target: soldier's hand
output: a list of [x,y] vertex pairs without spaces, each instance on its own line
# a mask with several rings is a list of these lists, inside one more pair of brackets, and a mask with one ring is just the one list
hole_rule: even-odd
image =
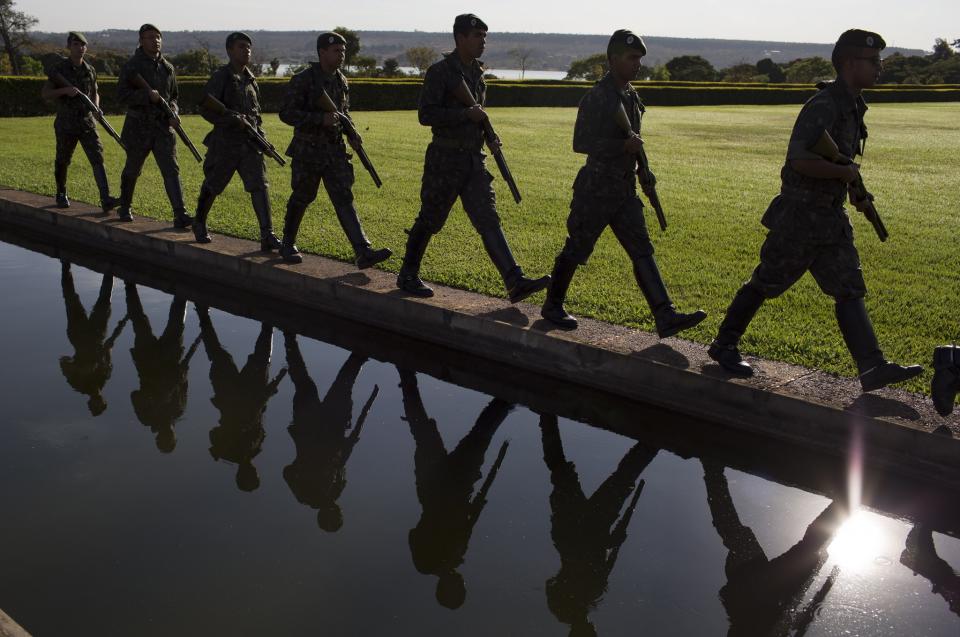
[[323,122],[322,124],[324,127],[331,128],[335,126],[339,120],[338,113],[323,113]]
[[168,119],[168,125],[172,128],[173,128],[179,125],[181,121],[179,117],[180,116],[174,115],[174,117]]
[[651,170],[648,169],[640,172],[640,180],[642,187],[646,189],[651,188],[655,186],[657,182],[655,175]]
[[488,116],[481,106],[475,105],[466,109],[466,114],[468,119],[474,123],[478,123],[482,122],[487,119]]
[[634,135],[624,142],[624,152],[628,154],[638,154],[643,148],[643,139],[638,135]]
[[493,142],[498,148],[502,148],[503,146],[502,140],[500,139],[499,135],[495,135],[493,141]]
[[849,184],[852,183],[858,179],[860,175],[859,172],[859,165],[855,163],[850,164],[842,167],[845,169],[842,177],[841,178],[844,182]]
[[60,95],[67,97],[73,97],[78,95],[82,92],[76,87],[74,86],[71,86],[60,89]]
[[873,202],[873,195],[865,191],[861,192],[849,186],[848,190],[850,202],[855,208],[857,210],[865,215],[868,219],[872,221],[873,213],[872,200]]
[[161,102],[161,97],[158,91],[152,89],[149,94],[149,98],[150,102],[155,104]]
[[354,150],[358,150],[362,145],[362,139],[358,133],[356,136],[348,136],[347,140],[350,145]]
[[240,113],[232,110],[229,114],[231,117],[233,126],[238,129],[242,129],[246,128],[246,120],[244,116]]

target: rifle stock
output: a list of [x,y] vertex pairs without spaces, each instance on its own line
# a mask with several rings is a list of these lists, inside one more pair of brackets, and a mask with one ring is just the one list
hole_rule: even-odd
[[326,113],[331,113],[336,114],[341,125],[349,138],[354,141],[354,149],[361,163],[370,175],[377,188],[382,187],[382,181],[362,145],[362,139],[349,117],[339,111],[333,101],[325,90],[321,89],[321,94],[319,100],[319,106]]
[[[197,149],[187,135],[182,127],[179,116],[173,110],[167,101],[161,96],[157,104],[168,118],[174,121],[173,128],[178,136],[188,148],[198,163],[202,161],[202,157]],[[130,79],[131,84],[140,89],[154,90],[144,78],[139,73],[135,73]]]
[[[858,172],[857,178],[850,185],[851,190],[858,201],[863,201],[866,209],[865,216],[872,225],[881,242],[888,240],[889,234],[873,202],[873,195],[868,192],[862,179]],[[830,135],[828,131],[824,130],[820,138],[810,151],[833,163],[841,165],[849,165],[853,163],[853,159],[841,154],[836,143]]]
[[[87,108],[93,115],[96,120],[113,139],[125,150],[125,146],[122,141],[120,136],[105,118],[103,111],[84,93],[78,89],[77,96],[81,98]],[[52,83],[59,88],[74,87],[71,83],[65,79],[61,73],[55,71],[47,74]]]
[[[254,146],[275,160],[282,166],[287,165],[284,159],[278,152],[274,146],[257,130],[256,126],[245,117],[241,115],[238,119],[242,124],[245,132]],[[201,102],[201,106],[210,110],[219,115],[227,114],[228,110],[224,104],[210,94],[206,94]]]
[[[494,158],[502,177],[507,184],[516,203],[521,203],[521,195],[515,180],[510,170],[498,141],[498,137],[488,116],[482,121],[482,126],[486,143]],[[469,108],[479,105],[467,86],[466,81],[462,81],[460,85],[455,88],[454,95],[460,102]]]
[[[642,190],[647,197],[656,214],[661,231],[666,231],[667,223],[664,211],[656,189],[656,182],[649,168],[649,162],[645,151],[641,146],[641,150],[637,153],[637,177]],[[635,134],[631,125],[624,105],[620,102],[620,107],[616,115],[617,125],[626,133],[631,136]]]

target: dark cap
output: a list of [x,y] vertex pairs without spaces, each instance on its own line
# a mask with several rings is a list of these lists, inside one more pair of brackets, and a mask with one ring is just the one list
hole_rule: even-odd
[[886,47],[886,43],[880,35],[876,33],[859,29],[850,29],[841,34],[836,43],[835,47],[847,46],[867,48],[882,50]]
[[162,35],[161,31],[154,25],[149,23],[145,23],[139,28],[138,35],[141,36],[145,33],[151,31],[155,31],[159,34]]
[[233,32],[227,36],[226,41],[226,48],[230,48],[235,41],[241,40],[245,41],[252,45],[252,41],[251,37],[247,34],[242,32]]
[[470,13],[471,14],[463,14],[456,16],[453,27],[453,33],[467,33],[473,29],[480,29],[485,31],[489,31],[487,24],[474,14]]
[[88,43],[86,38],[82,33],[74,31],[68,32],[67,41],[68,45],[72,41],[76,40],[86,45]]
[[638,50],[642,55],[646,55],[647,51],[646,47],[641,37],[635,34],[631,30],[625,29],[619,29],[613,33],[608,43],[607,50],[607,56],[619,55],[629,50]]
[[332,31],[320,34],[317,39],[317,49],[325,49],[331,46],[339,44],[346,46],[347,42],[345,38],[340,34]]

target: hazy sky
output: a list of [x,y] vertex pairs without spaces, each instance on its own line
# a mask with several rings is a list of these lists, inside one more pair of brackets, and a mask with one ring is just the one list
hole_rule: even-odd
[[339,3],[321,0],[280,0],[268,3],[261,0],[168,0],[152,3],[111,0],[70,4],[64,0],[17,0],[17,7],[39,18],[39,28],[46,31],[97,30],[104,28],[137,28],[142,22],[152,22],[162,29],[179,30],[219,29],[322,30],[341,25],[360,30],[449,31],[455,14],[473,11],[489,23],[493,44],[496,31],[580,33],[605,34],[626,26],[644,35],[831,43],[845,28],[858,27],[879,31],[890,45],[931,50],[934,38],[960,39],[960,0],[850,0],[760,1],[732,0],[705,2],[700,0],[644,3],[609,0],[489,0],[475,3],[420,0],[402,3],[383,0],[356,0]]

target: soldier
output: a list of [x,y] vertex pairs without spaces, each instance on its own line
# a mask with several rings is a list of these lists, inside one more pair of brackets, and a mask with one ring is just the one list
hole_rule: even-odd
[[[358,269],[368,268],[389,258],[393,252],[385,248],[374,250],[364,233],[354,203],[353,193],[354,173],[343,139],[344,131],[338,120],[339,114],[324,112],[319,103],[322,93],[327,94],[344,117],[349,117],[349,90],[345,76],[339,70],[345,59],[346,41],[339,33],[325,32],[317,38],[318,63],[295,75],[289,82],[279,114],[281,120],[295,128],[294,136],[286,152],[292,159],[292,193],[288,202],[280,254],[289,263],[300,263],[302,258],[295,244],[295,239],[306,209],[316,198],[321,180],[333,205],[338,220],[354,250]],[[357,148],[361,139],[348,138],[352,148]]]
[[84,58],[87,48],[87,41],[83,33],[69,32],[67,39],[68,57],[51,69],[50,73],[59,73],[71,86],[58,88],[49,80],[42,86],[41,97],[47,100],[57,100],[57,113],[54,123],[56,139],[56,156],[54,170],[56,186],[56,203],[58,208],[68,208],[70,203],[66,190],[67,171],[77,144],[80,143],[90,163],[99,194],[103,212],[107,213],[118,205],[119,201],[110,195],[108,182],[104,165],[103,147],[100,141],[93,115],[77,96],[82,93],[88,96],[93,103],[99,106],[99,97],[96,71]]
[[[836,81],[820,84],[818,93],[805,103],[794,125],[781,174],[781,193],[772,200],[761,222],[769,231],[760,253],[760,263],[735,296],[707,353],[732,375],[750,377],[754,371],[741,357],[737,344],[763,301],[781,295],[809,270],[824,293],[834,298],[838,325],[857,368],[864,393],[913,378],[922,372],[922,366],[904,367],[884,359],[864,304],[866,288],[849,218],[843,206],[849,186],[858,176],[858,165],[836,165],[810,150],[827,132],[835,141],[841,153],[851,158],[862,152],[867,133],[862,117],[867,109],[861,91],[876,84],[882,67],[880,52],[886,45],[880,34],[854,29],[842,33],[832,53],[832,63],[838,74]],[[855,201],[851,190],[851,204],[866,213],[868,200]]]
[[[664,338],[697,325],[707,316],[702,310],[687,314],[677,312],[670,300],[653,255],[654,251],[645,223],[642,203],[636,193],[637,157],[642,148],[640,129],[644,107],[630,83],[636,76],[646,49],[641,38],[628,30],[618,30],[609,39],[607,51],[610,71],[587,94],[580,103],[574,132],[573,147],[575,152],[586,154],[588,159],[577,175],[567,225],[569,235],[563,249],[556,259],[546,300],[541,311],[542,317],[565,329],[575,329],[578,321],[564,310],[563,304],[568,288],[578,265],[586,263],[601,233],[609,225],[631,259],[636,280],[653,314],[658,335]],[[618,126],[615,115],[622,108],[626,109],[633,134],[629,135]],[[649,174],[642,177],[652,182],[655,178]]]
[[[427,70],[419,100],[419,122],[432,128],[433,139],[427,147],[421,193],[421,209],[408,237],[403,263],[397,281],[398,288],[416,296],[431,297],[434,291],[418,277],[421,261],[431,237],[442,229],[453,204],[459,196],[469,219],[480,235],[487,252],[503,279],[511,302],[515,303],[545,288],[550,278],[528,279],[515,261],[503,232],[497,212],[491,174],[486,170],[481,150],[484,139],[481,124],[488,116],[482,108],[486,95],[482,64],[478,59],[484,50],[487,25],[472,13],[456,16],[453,28],[456,49]],[[464,81],[478,104],[467,108],[453,93]]]
[[[118,99],[128,107],[121,135],[127,150],[127,160],[121,175],[121,194],[118,215],[122,221],[132,221],[130,208],[136,183],[146,159],[151,151],[163,177],[165,190],[173,209],[175,228],[184,228],[191,225],[193,219],[186,213],[177,163],[175,137],[172,128],[176,120],[169,120],[158,105],[162,99],[167,101],[174,113],[178,112],[178,89],[173,65],[161,55],[162,35],[158,28],[151,24],[143,24],[139,30],[139,45],[134,55],[122,67],[118,80]],[[131,82],[137,73],[150,85],[150,90],[136,88]]]
[[252,40],[248,34],[236,31],[227,36],[226,46],[229,62],[214,73],[204,88],[204,95],[211,95],[225,105],[228,111],[220,116],[207,108],[201,108],[201,115],[215,126],[203,141],[208,150],[204,164],[205,178],[200,190],[193,230],[196,240],[201,243],[209,243],[211,239],[207,231],[206,220],[215,199],[225,188],[235,173],[239,172],[245,188],[250,194],[260,230],[261,250],[266,251],[280,247],[280,242],[273,232],[265,164],[263,153],[251,144],[245,129],[244,119],[258,127],[262,124],[259,91],[255,77],[248,67],[251,58]]

